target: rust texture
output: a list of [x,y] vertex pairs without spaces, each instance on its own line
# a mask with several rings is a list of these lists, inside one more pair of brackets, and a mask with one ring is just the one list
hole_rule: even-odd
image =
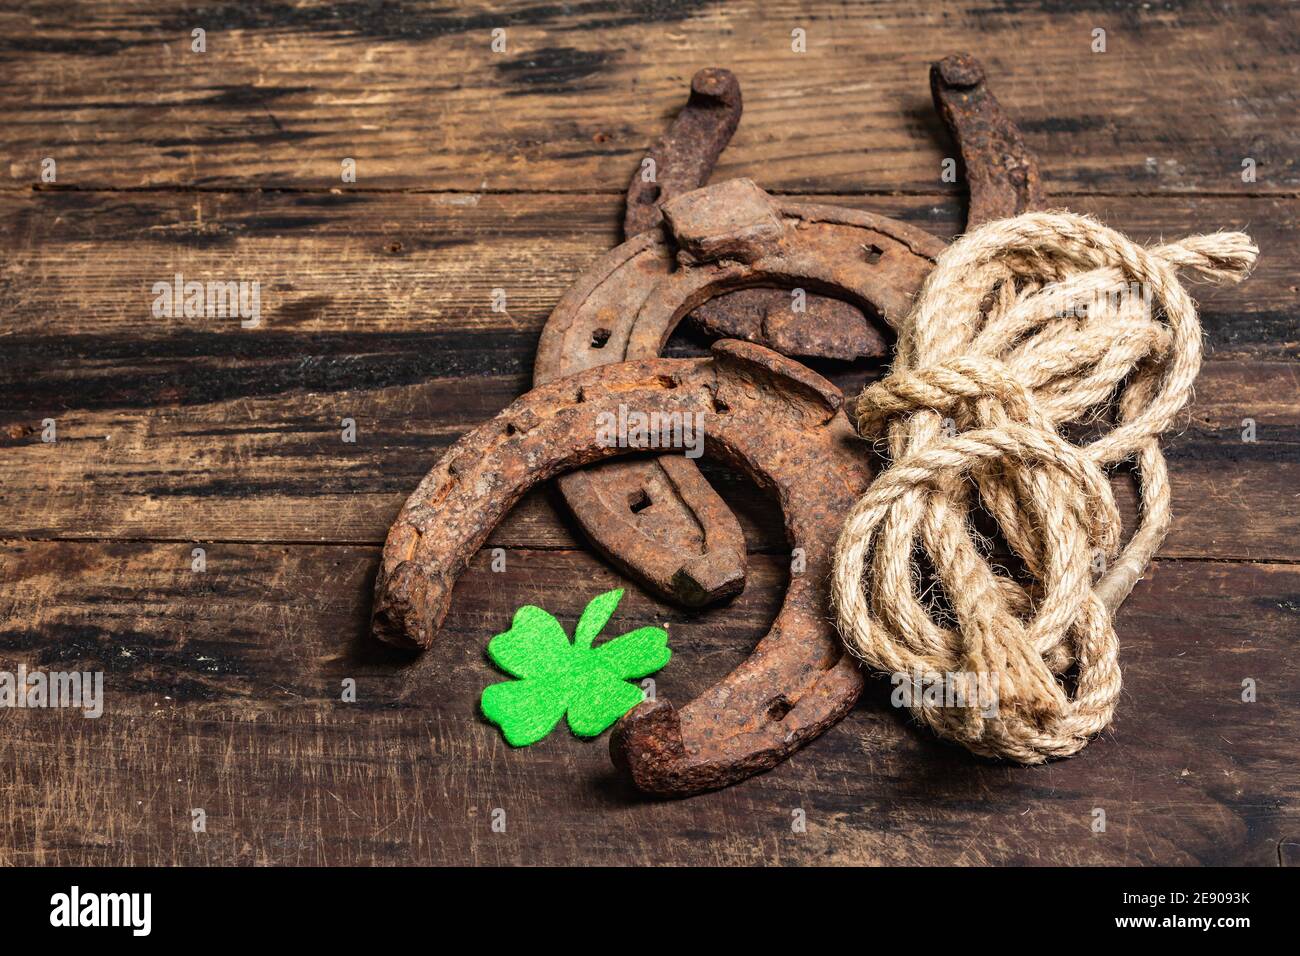
[[[644,233],[606,254],[584,273],[558,304],[541,335],[533,380],[539,385],[603,364],[656,355],[679,321],[698,305],[730,291],[761,285],[782,298],[784,311],[792,313],[792,287],[819,289],[897,323],[944,244],[921,230],[867,212],[774,200],[748,180],[731,180],[679,196],[664,204],[665,229]],[[690,462],[678,456],[604,464],[559,478],[559,488],[587,537],[602,554],[657,593],[690,607],[732,596],[744,586],[744,544],[734,516]]]
[[[744,539],[735,516],[695,467],[686,461],[675,475],[653,461],[610,461],[559,478],[559,490],[593,546],[615,565],[661,595],[689,606],[701,606],[741,591],[746,569]],[[607,253],[565,293],[542,332],[533,380],[537,385],[623,359],[636,308],[671,267],[671,255],[656,231],[645,233]]]
[[690,318],[710,335],[741,339],[765,345],[785,355],[852,361],[859,358],[880,358],[888,353],[888,343],[875,322],[860,309],[842,300],[809,292],[804,313],[791,312],[789,294],[777,290],[754,288],[738,290],[705,303],[692,312]]
[[[660,203],[705,184],[719,156],[736,130],[743,109],[739,82],[730,71],[720,68],[704,68],[693,75],[689,99],[666,133],[651,149],[633,174],[626,194],[624,236],[630,238],[660,225]],[[653,175],[647,178],[647,161],[652,162]]]
[[933,103],[951,132],[960,152],[969,191],[968,230],[985,222],[1043,208],[1044,200],[1037,161],[1026,147],[1018,127],[1005,113],[988,87],[982,65],[971,54],[954,54],[931,66],[930,78]]
[[[689,99],[662,139],[645,156],[654,161],[655,181],[646,181],[644,159],[634,172],[625,197],[624,237],[629,239],[662,224],[660,206],[682,194],[704,185],[721,153],[736,130],[743,109],[739,81],[724,68],[705,68],[694,74]],[[712,335],[756,341],[787,355],[805,355],[848,360],[863,356],[884,356],[888,347],[875,323],[853,304],[809,292],[806,313],[791,313],[787,294],[761,287],[732,291],[700,305],[690,317]]]
[[[389,533],[377,579],[372,628],[376,638],[427,648],[445,616],[456,577],[525,490],[554,476],[585,533],[610,560],[660,594],[696,607],[737,593],[744,585],[745,547],[736,519],[691,462],[679,453],[627,460],[626,454],[663,448],[664,444],[603,441],[599,416],[625,412],[703,417],[706,454],[743,471],[779,498],[791,544],[805,556],[772,628],[742,666],[680,709],[664,698],[638,706],[615,725],[610,755],[645,792],[679,796],[727,785],[776,764],[843,716],[859,695],[863,679],[829,624],[827,584],[831,552],[843,516],[870,483],[868,459],[857,450],[836,389],[813,372],[759,345],[732,339],[716,343],[709,359],[671,360],[655,357],[682,318],[696,311],[709,327],[774,343],[793,354],[851,358],[880,347],[864,339],[868,314],[896,327],[945,244],[924,231],[867,212],[775,200],[745,178],[701,188],[741,114],[739,85],[726,70],[705,70],[693,80],[691,100],[654,151],[656,183],[635,177],[628,193],[627,240],[584,273],[556,306],[541,336],[532,391],[454,445],[412,495]],[[935,102],[958,140],[971,188],[971,223],[1042,204],[1037,168],[985,85],[978,63],[964,55],[936,64],[931,74]]]
[[[1036,158],[1026,147],[1019,131],[988,88],[982,66],[971,54],[955,54],[931,66],[931,88],[934,104],[959,149],[969,192],[967,230],[995,219],[1045,207]],[[877,326],[862,310],[836,299],[810,295],[806,313],[790,313],[787,300],[767,290],[754,289],[733,293],[703,304],[692,313],[692,318],[709,332],[719,336],[740,338],[772,347],[783,354],[848,360],[887,355],[887,345]]]
[[617,724],[611,740],[612,758],[643,791],[676,797],[727,785],[775,765],[842,717],[852,707],[863,685],[858,667],[845,652],[829,620],[827,587],[832,549],[844,514],[872,480],[870,464],[857,448],[836,387],[802,366],[760,346],[730,340],[716,343],[709,359],[647,359],[604,366],[532,389],[495,418],[462,437],[420,483],[389,532],[376,585],[372,629],[377,638],[399,645],[429,647],[445,615],[456,578],[505,513],[529,488],[564,471],[644,449],[645,445],[621,447],[601,438],[601,413],[617,415],[620,407],[650,414],[702,417],[706,454],[743,471],[780,500],[790,546],[802,550],[804,569],[793,571],[785,600],[772,628],[742,665],[695,700],[678,708],[663,697],[638,706]]

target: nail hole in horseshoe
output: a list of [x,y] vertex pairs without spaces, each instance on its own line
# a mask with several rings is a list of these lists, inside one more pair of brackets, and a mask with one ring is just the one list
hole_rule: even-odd
[[630,511],[634,514],[639,513],[647,508],[652,504],[652,500],[646,490],[641,489],[628,495],[628,503]]
[[715,414],[726,414],[730,412],[730,406],[723,400],[715,395],[712,398],[712,403]]
[[769,704],[767,710],[767,715],[770,720],[780,722],[789,713],[793,706],[785,695],[780,695],[772,700]]
[[877,264],[883,255],[883,250],[879,247],[873,244],[867,244],[863,246],[866,262],[869,264]]
[[650,184],[646,189],[640,192],[637,198],[638,202],[645,205],[650,205],[655,203],[660,199],[661,191],[659,184]]
[[612,333],[610,329],[601,327],[593,330],[590,347],[593,349],[603,349],[607,343]]

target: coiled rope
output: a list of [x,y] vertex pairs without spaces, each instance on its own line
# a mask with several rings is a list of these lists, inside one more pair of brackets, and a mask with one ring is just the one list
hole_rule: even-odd
[[[964,697],[912,694],[911,711],[938,734],[984,755],[1031,763],[1075,753],[1110,722],[1122,683],[1112,616],[1144,571],[1170,525],[1170,490],[1159,438],[1189,399],[1202,357],[1197,309],[1176,275],[1184,269],[1211,281],[1240,281],[1251,269],[1259,251],[1243,233],[1214,233],[1146,249],[1089,217],[1070,213],[1030,213],[982,226],[955,242],[941,256],[900,331],[892,374],[863,390],[855,408],[858,432],[869,441],[884,437],[891,462],[849,514],[837,545],[832,587],[840,631],[849,650],[880,671],[954,682]],[[1140,525],[1121,549],[1121,522],[1106,469],[1132,458],[1140,479]],[[971,518],[983,506],[1022,567],[1018,575],[997,566]],[[1062,431],[1109,425],[1087,443],[1075,444]],[[996,690],[996,708],[979,699],[978,681]]]

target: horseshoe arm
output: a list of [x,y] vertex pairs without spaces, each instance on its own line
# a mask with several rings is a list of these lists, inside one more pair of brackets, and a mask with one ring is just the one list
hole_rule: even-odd
[[988,87],[981,63],[969,54],[954,54],[931,66],[930,79],[934,104],[950,131],[960,151],[969,189],[967,231],[985,222],[1045,207],[1038,161],[1025,144],[1018,128],[1004,111]]
[[697,468],[679,455],[665,455],[658,459],[608,462],[559,476],[558,485],[575,518],[594,547],[613,564],[632,577],[642,578],[653,590],[686,606],[698,608],[741,592],[747,565],[743,535],[735,516]]
[[[624,236],[630,238],[658,226],[661,221],[660,205],[671,198],[699,187],[706,183],[718,158],[737,128],[742,113],[742,100],[739,82],[730,71],[720,68],[704,68],[693,75],[689,99],[664,136],[652,147],[634,173],[627,190],[625,207]],[[648,181],[644,176],[646,160],[653,161],[654,177]]]
[[641,705],[620,722],[610,740],[613,757],[643,791],[681,796],[726,785],[773,766],[845,715],[863,686],[858,669],[843,650],[826,613],[830,557],[841,517],[871,481],[869,465],[853,449],[852,431],[840,410],[840,392],[814,373],[761,347],[727,340],[716,344],[710,359],[655,359],[604,366],[535,389],[456,443],[419,485],[390,530],[377,576],[372,630],[376,637],[398,645],[429,647],[445,615],[455,580],[501,518],[527,489],[566,469],[639,450],[602,441],[598,416],[627,409],[703,416],[707,452],[743,470],[779,497],[790,542],[804,558],[803,570],[793,574],[781,612],[747,661],[696,700],[678,708],[665,699]]
[[387,537],[376,584],[372,631],[377,638],[398,645],[428,648],[444,617],[454,582],[473,555],[512,506],[529,488],[562,472],[634,450],[601,440],[601,412],[618,412],[618,406],[687,416],[704,411],[713,367],[699,360],[610,365],[532,389],[493,419],[463,436],[447,451],[406,502]]

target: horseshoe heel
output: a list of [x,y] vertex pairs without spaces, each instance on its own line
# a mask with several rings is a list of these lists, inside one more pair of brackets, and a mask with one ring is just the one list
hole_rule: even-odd
[[[659,208],[663,202],[706,184],[718,158],[739,125],[743,105],[739,82],[728,69],[706,67],[693,75],[689,99],[664,136],[652,147],[634,173],[627,190],[625,205],[624,236],[630,238],[658,226],[661,220]],[[646,175],[647,163],[653,172],[649,179]]]
[[857,451],[838,390],[815,373],[762,347],[731,340],[716,343],[708,359],[654,359],[603,366],[533,389],[495,418],[459,439],[420,484],[389,531],[376,584],[372,629],[377,638],[400,645],[428,647],[445,616],[455,580],[501,518],[527,489],[563,471],[645,448],[617,447],[602,437],[600,416],[626,409],[662,415],[702,416],[706,453],[744,471],[781,501],[789,543],[803,556],[803,570],[792,573],[784,603],[770,631],[742,665],[695,700],[677,709],[664,698],[638,706],[616,726],[611,742],[612,757],[642,791],[680,796],[729,784],[773,766],[833,724],[851,708],[862,688],[862,676],[836,636],[827,614],[830,558],[843,515],[871,481],[870,464]]
[[1005,113],[987,85],[983,68],[971,54],[954,54],[933,65],[930,72],[932,98],[960,151],[969,191],[967,232],[985,222],[1045,207],[1037,159],[1025,145],[1018,127]]

